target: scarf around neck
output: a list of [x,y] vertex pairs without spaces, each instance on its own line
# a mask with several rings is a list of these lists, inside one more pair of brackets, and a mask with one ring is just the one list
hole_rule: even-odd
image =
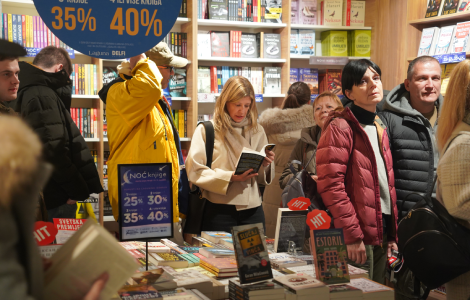
[[[244,147],[250,148],[250,149],[254,150],[251,145],[252,130],[247,128],[252,124],[246,117],[242,122],[238,123],[232,120],[231,121],[231,126],[235,129],[231,132],[227,131],[224,137],[225,143],[229,149],[228,150],[231,164],[234,170],[235,170],[238,159]],[[242,131],[241,134],[236,130],[240,127]]]

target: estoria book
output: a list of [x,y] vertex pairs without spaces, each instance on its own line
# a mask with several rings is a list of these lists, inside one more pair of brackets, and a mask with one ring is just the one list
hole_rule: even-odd
[[350,279],[346,260],[348,256],[347,252],[347,248],[345,243],[342,229],[327,229],[323,230],[311,230],[310,233],[312,250],[314,258],[316,277],[326,284],[335,284],[348,283]]

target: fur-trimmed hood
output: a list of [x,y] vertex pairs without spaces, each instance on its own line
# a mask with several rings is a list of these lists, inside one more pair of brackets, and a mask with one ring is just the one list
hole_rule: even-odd
[[295,131],[315,125],[314,117],[313,112],[313,107],[309,103],[298,108],[290,109],[286,109],[274,108],[265,110],[260,116],[258,121],[263,127],[267,135],[276,134],[281,134],[293,131]]

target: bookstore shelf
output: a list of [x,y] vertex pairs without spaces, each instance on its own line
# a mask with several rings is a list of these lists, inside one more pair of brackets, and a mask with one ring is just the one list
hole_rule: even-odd
[[75,99],[97,99],[100,97],[97,95],[84,95],[76,94],[72,94],[72,98]]
[[468,21],[470,18],[470,11],[468,12],[461,12],[442,16],[426,18],[416,19],[409,21],[409,24],[415,26],[421,25],[432,26],[437,26],[446,25],[453,22],[455,23],[459,22]]
[[[418,57],[415,56],[413,57],[408,57],[407,60],[409,62],[415,59],[416,58]],[[466,58],[470,58],[470,52],[466,52]]]
[[[187,142],[191,141],[191,138],[187,137],[180,137],[180,141]],[[108,142],[108,138],[103,138],[103,142]]]
[[[301,60],[309,60],[311,56],[307,55],[301,55],[291,54],[290,57],[290,59]],[[369,59],[371,58],[369,57],[348,57],[349,60]],[[329,56],[324,56],[327,57]]]
[[[285,97],[285,94],[263,94],[263,98],[280,98]],[[216,102],[202,101],[198,101],[198,103],[214,103]],[[220,95],[220,93],[212,93],[215,97],[219,97]]]
[[106,222],[115,221],[114,217],[112,216],[103,216],[103,221]]
[[285,63],[287,59],[277,59],[257,58],[244,58],[224,57],[206,57],[202,58],[198,58],[199,61],[220,62],[239,62],[258,63]]
[[314,25],[295,24],[291,24],[291,29],[312,29],[316,31],[316,32],[320,32],[332,30],[370,30],[373,28],[371,27],[367,27],[347,26],[334,26]]
[[191,101],[191,98],[189,97],[170,97],[171,99],[171,101]]
[[100,139],[98,138],[84,138],[85,140],[85,142],[100,142]]
[[197,22],[198,26],[214,26],[225,27],[248,28],[255,28],[272,29],[283,28],[287,26],[287,24],[283,23],[274,23],[252,22],[243,22],[235,21],[217,20],[203,19],[199,19]]

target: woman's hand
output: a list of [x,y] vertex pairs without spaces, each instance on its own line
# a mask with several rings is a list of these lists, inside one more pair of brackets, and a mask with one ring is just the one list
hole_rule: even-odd
[[361,241],[351,244],[347,245],[348,258],[358,264],[365,264],[365,263],[367,259],[365,248],[365,246],[362,240]]
[[109,278],[109,274],[106,272],[102,274],[95,280],[95,281],[88,292],[85,296],[83,300],[98,300],[101,298],[100,296],[103,289],[104,289]]
[[390,258],[392,255],[392,250],[394,250],[398,251],[398,249],[397,245],[395,241],[388,241],[387,253],[387,257]]
[[258,173],[249,174],[254,170],[252,169],[250,169],[248,170],[242,174],[241,175],[237,175],[233,174],[231,178],[231,182],[240,181],[238,182],[243,182],[248,180],[254,177],[258,176]]
[[274,160],[275,154],[273,151],[266,150],[266,158],[265,156],[263,163],[261,164],[265,167],[269,166]]

